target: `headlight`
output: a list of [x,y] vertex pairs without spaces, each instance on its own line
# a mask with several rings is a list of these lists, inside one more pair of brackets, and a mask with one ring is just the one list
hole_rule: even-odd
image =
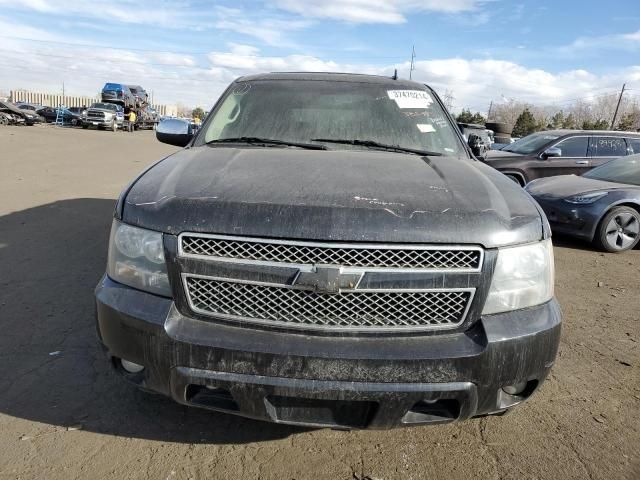
[[522,246],[505,248],[499,250],[489,294],[484,307],[483,314],[492,314],[525,308],[545,303],[553,297],[554,289],[554,266],[552,245],[550,239],[536,243]]
[[86,116],[87,114],[87,110],[84,110],[81,112],[82,116]]
[[163,241],[161,233],[132,226],[114,220],[111,231],[108,258],[107,274],[113,280],[138,289],[165,296],[171,296],[171,292],[164,255]]
[[608,192],[595,192],[593,193],[581,194],[569,197],[563,200],[569,203],[582,205],[593,203],[608,194]]

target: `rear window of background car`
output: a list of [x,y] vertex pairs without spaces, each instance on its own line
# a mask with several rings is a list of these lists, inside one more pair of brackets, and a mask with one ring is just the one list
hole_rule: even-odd
[[614,157],[623,156],[628,154],[625,139],[621,137],[603,137],[598,136],[592,137],[591,150],[591,156],[605,157],[609,156]]
[[627,141],[628,144],[630,149],[631,149],[634,154],[640,153],[640,138],[628,138]]

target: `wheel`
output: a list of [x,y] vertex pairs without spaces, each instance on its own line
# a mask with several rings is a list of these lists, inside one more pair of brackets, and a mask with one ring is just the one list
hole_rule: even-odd
[[88,129],[89,125],[85,124],[83,124],[82,127],[84,129]]
[[594,241],[597,247],[609,252],[614,252],[616,253],[628,250],[634,247],[640,239],[640,212],[630,207],[624,206],[613,208],[601,221],[597,230]]
[[522,180],[519,176],[510,174],[505,174],[506,177],[510,179],[517,184],[521,186],[524,186]]

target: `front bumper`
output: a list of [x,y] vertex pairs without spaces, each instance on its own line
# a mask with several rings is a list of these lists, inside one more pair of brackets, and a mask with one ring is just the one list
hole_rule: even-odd
[[[104,120],[99,119],[83,118],[82,120],[82,124],[88,126],[98,126],[108,128],[110,128],[112,124],[112,119]],[[123,122],[121,121],[116,120],[116,124],[119,128],[121,126]]]
[[593,240],[594,234],[602,214],[602,209],[599,204],[583,205],[578,205],[569,203],[560,198],[555,198],[537,197],[532,197],[537,201],[545,213],[553,232],[573,236],[589,241]]
[[[504,410],[525,400],[546,377],[555,360],[560,337],[561,313],[555,300],[534,308],[484,317],[464,333],[411,336],[350,337],[308,335],[231,326],[190,318],[179,312],[171,300],[138,291],[114,282],[105,276],[96,289],[98,333],[117,370],[139,387],[167,395],[181,403],[279,423],[340,428],[389,428],[403,425],[448,422]],[[120,358],[145,366],[144,371],[134,374],[126,372],[119,363]],[[521,393],[510,396],[501,388],[518,384],[527,385]]]

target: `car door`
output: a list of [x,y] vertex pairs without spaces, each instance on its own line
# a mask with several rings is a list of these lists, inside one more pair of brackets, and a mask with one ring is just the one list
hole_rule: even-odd
[[44,117],[45,117],[46,121],[49,122],[55,121],[55,113],[54,109],[50,107],[47,107],[42,110],[40,110],[40,114]]
[[605,163],[615,158],[628,155],[628,146],[624,137],[601,135],[595,135],[591,137],[589,152],[591,159],[591,163],[592,167],[596,167]]
[[536,163],[536,167],[535,178],[571,174],[580,175],[591,168],[590,161],[588,155],[589,139],[589,135],[577,135],[565,137],[544,150],[547,152],[551,152],[555,150],[556,156],[548,156],[541,154],[542,159]]

